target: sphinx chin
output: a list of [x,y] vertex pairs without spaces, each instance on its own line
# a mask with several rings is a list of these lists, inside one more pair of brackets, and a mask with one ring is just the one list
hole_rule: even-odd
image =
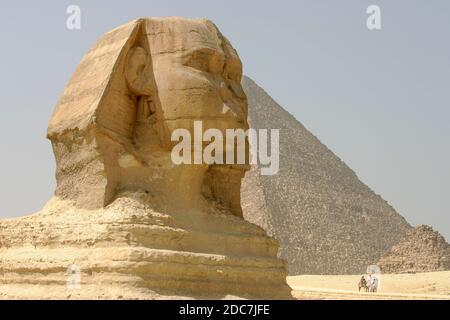
[[[106,33],[83,58],[58,102],[49,124],[48,133],[55,154],[57,187],[54,196],[42,210],[34,215],[0,222],[0,270],[2,274],[1,298],[42,298],[49,299],[82,298],[86,299],[223,298],[235,297],[271,299],[291,298],[290,289],[286,283],[286,263],[277,258],[278,242],[258,227],[244,220],[240,203],[241,180],[247,168],[246,164],[231,166],[201,164],[195,165],[175,165],[171,160],[171,133],[178,128],[190,129],[195,119],[215,119],[218,128],[246,127],[247,102],[241,87],[242,66],[236,52],[228,41],[210,21],[178,18],[150,18],[136,20]],[[223,116],[223,108],[214,108],[225,103],[234,106],[234,112]],[[220,101],[214,105],[205,102]]]

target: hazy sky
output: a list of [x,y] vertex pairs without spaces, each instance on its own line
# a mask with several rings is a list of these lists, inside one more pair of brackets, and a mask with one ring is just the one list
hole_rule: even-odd
[[[104,32],[138,17],[161,16],[205,17],[214,21],[238,51],[244,63],[245,73],[251,77],[351,167],[365,183],[389,202],[413,225],[424,223],[434,226],[450,240],[450,124],[450,1],[365,1],[361,0],[347,1],[281,1],[215,1],[209,0],[151,1],[22,1],[0,1],[0,37],[2,44],[0,55],[1,116],[0,121],[1,156],[0,161],[0,217],[18,216],[38,211],[50,197],[54,189],[54,161],[49,142],[45,139],[46,127],[55,103],[81,58]],[[371,3],[381,7],[382,31],[369,31],[366,26],[366,9]],[[67,30],[66,25],[66,8],[72,4],[80,6],[82,15],[81,30]]]

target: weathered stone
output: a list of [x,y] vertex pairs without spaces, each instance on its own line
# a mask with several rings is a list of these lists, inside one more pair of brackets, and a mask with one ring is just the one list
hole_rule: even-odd
[[[56,173],[57,187],[54,198],[38,214],[0,222],[0,297],[15,298],[217,298],[237,297],[250,298],[291,298],[290,289],[287,285],[285,262],[277,258],[278,243],[257,226],[243,220],[240,202],[240,187],[247,165],[224,166],[216,165],[174,165],[170,157],[171,145],[170,136],[174,129],[184,128],[192,131],[194,119],[202,120],[204,129],[247,128],[247,99],[241,87],[242,66],[237,53],[212,22],[205,19],[191,20],[180,18],[150,18],[133,21],[105,34],[84,57],[64,91],[50,120],[48,136],[52,143],[57,165]],[[67,268],[74,264],[81,272],[81,285],[79,289],[66,288]]]
[[404,235],[401,240],[382,256],[378,263],[383,273],[411,273],[424,272],[445,271],[450,270],[450,246],[439,232],[433,230],[431,226],[421,225],[415,228]]

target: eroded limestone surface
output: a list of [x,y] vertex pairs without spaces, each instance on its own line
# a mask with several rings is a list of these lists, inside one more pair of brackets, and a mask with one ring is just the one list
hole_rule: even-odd
[[[248,165],[174,165],[169,156],[173,143],[169,139],[174,129],[183,128],[192,131],[194,120],[203,120],[203,129],[247,128],[247,100],[241,86],[242,65],[236,51],[212,22],[203,19],[191,20],[180,18],[150,18],[137,20],[106,33],[84,57],[64,91],[51,118],[48,131],[55,155],[57,188],[54,196],[39,214],[0,222],[0,297],[13,298],[252,298],[291,298],[287,283],[285,262],[277,258],[278,243],[257,226],[243,220],[240,202],[240,185]],[[68,265],[76,265],[81,270],[79,290],[66,287]]]

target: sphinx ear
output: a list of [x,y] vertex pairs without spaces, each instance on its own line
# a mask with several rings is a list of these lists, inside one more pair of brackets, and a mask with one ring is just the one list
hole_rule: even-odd
[[150,54],[141,46],[138,46],[133,48],[129,51],[126,59],[125,70],[125,77],[129,88],[132,93],[138,96],[152,96],[154,93],[154,88],[155,86],[153,76],[152,63]]

